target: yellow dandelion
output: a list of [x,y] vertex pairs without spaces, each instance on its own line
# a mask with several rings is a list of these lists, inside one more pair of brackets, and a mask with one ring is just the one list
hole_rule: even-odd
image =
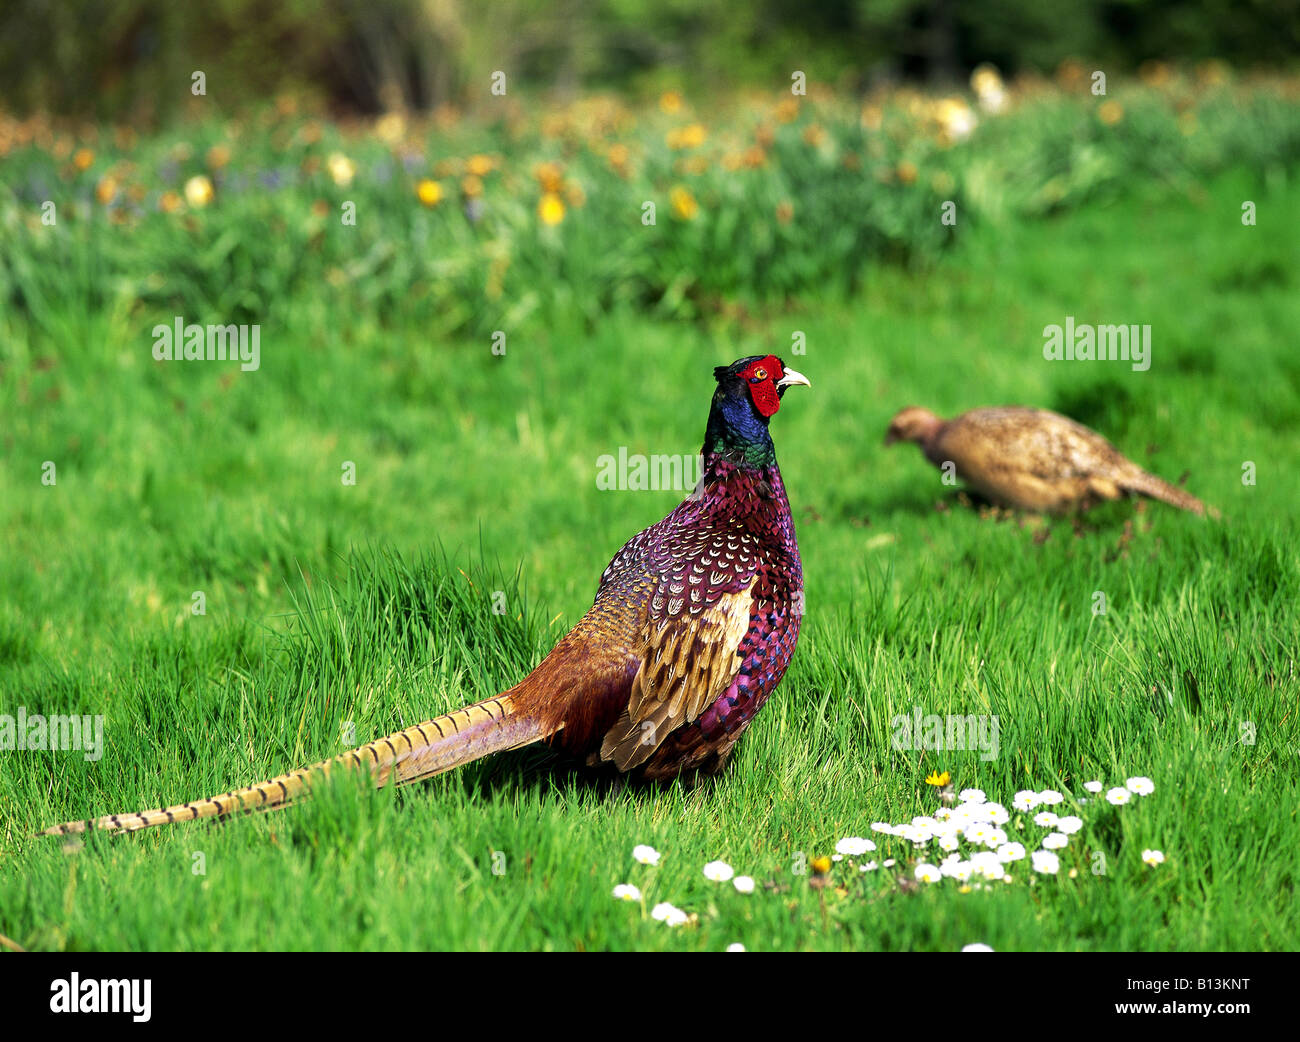
[[832,861],[830,857],[824,855],[813,859],[811,866],[814,872],[819,875],[825,875],[831,871]]
[[165,191],[159,201],[159,209],[165,213],[173,213],[180,209],[183,204],[183,202],[179,194],[174,191]]
[[563,190],[563,170],[559,163],[548,161],[535,165],[534,170],[534,176],[544,193],[557,195]]
[[84,147],[77,149],[73,157],[73,163],[78,170],[84,171],[90,167],[94,160],[94,151]]
[[216,144],[211,147],[206,154],[206,162],[209,168],[213,170],[218,170],[227,165],[231,157],[231,151],[229,147],[224,144]]
[[477,154],[470,157],[465,165],[468,173],[477,177],[483,177],[492,172],[495,168],[495,161],[490,157],[485,155]]
[[355,163],[345,155],[336,152],[330,155],[326,162],[326,167],[332,180],[340,187],[348,187],[353,181],[356,170]]
[[538,216],[545,225],[552,226],[559,224],[564,218],[566,210],[564,202],[559,195],[553,192],[547,192],[542,196],[538,206]]
[[682,99],[680,94],[675,91],[664,91],[659,98],[659,107],[664,113],[671,114],[679,112],[682,107]]
[[98,201],[103,205],[107,205],[113,201],[117,194],[118,188],[116,180],[110,176],[105,176],[98,181],[95,190],[95,194]]
[[669,148],[675,150],[681,150],[699,147],[707,140],[707,130],[700,124],[696,123],[669,131],[665,139]]
[[948,771],[941,772],[932,772],[925,780],[926,784],[939,787],[943,787],[948,785],[950,781],[950,775]]
[[444,195],[443,188],[439,182],[429,179],[423,179],[417,184],[416,195],[423,206],[431,208],[439,204]]
[[1098,107],[1098,117],[1105,125],[1112,126],[1117,124],[1123,119],[1124,111],[1120,103],[1112,99],[1104,102]]
[[681,186],[675,186],[670,193],[670,203],[675,214],[680,218],[686,220],[692,220],[698,215],[699,204],[689,190]]
[[626,145],[619,143],[611,146],[607,154],[608,160],[611,166],[616,172],[621,174],[625,173],[630,159],[630,151]]
[[190,206],[197,209],[205,207],[212,201],[214,194],[212,182],[205,175],[197,175],[188,179],[183,187],[186,200]]

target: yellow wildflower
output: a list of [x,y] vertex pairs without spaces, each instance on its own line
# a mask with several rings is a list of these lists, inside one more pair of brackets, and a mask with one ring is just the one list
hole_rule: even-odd
[[416,191],[419,201],[426,207],[434,207],[442,200],[444,193],[440,183],[430,179],[423,179],[418,183]]
[[932,772],[925,780],[926,784],[939,787],[943,787],[948,785],[950,781],[950,775],[948,771],[941,772]]
[[89,148],[78,148],[73,157],[73,162],[78,170],[84,171],[90,167],[94,160],[94,153]]
[[699,206],[695,198],[685,187],[675,186],[670,193],[670,201],[674,212],[680,219],[691,220],[698,214]]
[[565,215],[565,204],[558,194],[551,192],[547,192],[542,196],[538,206],[538,215],[542,222],[549,226],[557,225],[562,221]]
[[467,172],[472,175],[479,177],[484,177],[495,168],[495,163],[493,159],[485,155],[477,154],[469,158],[466,165]]
[[675,91],[666,91],[661,94],[659,101],[659,107],[664,113],[671,114],[679,112],[682,107],[682,99],[680,94]]
[[327,169],[334,183],[341,187],[347,187],[352,183],[356,170],[354,162],[346,156],[337,152],[330,155],[326,162]]
[[473,174],[469,174],[462,179],[461,186],[462,193],[467,197],[474,198],[482,194],[483,186],[481,179]]
[[1117,124],[1122,120],[1124,113],[1122,105],[1118,102],[1112,99],[1104,102],[1099,106],[1098,115],[1101,121],[1108,126],[1112,126]]
[[561,165],[555,162],[548,161],[538,164],[534,169],[534,176],[544,193],[559,195],[563,188],[563,171]]
[[103,205],[107,205],[113,201],[117,194],[118,189],[116,180],[110,176],[105,176],[99,180],[96,186],[95,193],[97,200]]
[[190,206],[194,208],[203,208],[212,201],[214,193],[212,182],[205,175],[196,175],[186,181],[184,188],[185,197]]

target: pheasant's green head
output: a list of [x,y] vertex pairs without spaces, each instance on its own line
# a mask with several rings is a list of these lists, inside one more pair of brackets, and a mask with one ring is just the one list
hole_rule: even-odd
[[746,357],[714,370],[718,385],[714,394],[704,446],[705,453],[722,452],[741,456],[754,464],[765,465],[775,457],[767,428],[770,417],[777,412],[786,389],[795,385],[810,386],[809,380],[774,355]]

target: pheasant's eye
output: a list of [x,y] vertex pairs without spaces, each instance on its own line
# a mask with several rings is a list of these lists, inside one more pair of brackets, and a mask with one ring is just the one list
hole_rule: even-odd
[[765,380],[767,377],[767,371],[763,368],[758,368],[754,373],[753,380],[758,381]]

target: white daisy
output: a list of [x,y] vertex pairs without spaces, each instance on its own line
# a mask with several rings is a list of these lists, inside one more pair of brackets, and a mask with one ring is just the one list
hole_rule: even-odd
[[842,855],[857,856],[876,849],[876,844],[868,839],[857,837],[846,837],[839,840],[836,846],[836,851]]
[[1059,871],[1060,863],[1057,855],[1049,851],[1040,850],[1034,852],[1031,856],[1032,869],[1036,872],[1046,874],[1055,874]]
[[931,883],[938,882],[941,877],[941,872],[939,868],[931,864],[926,863],[922,863],[917,865],[914,871],[914,875],[917,880],[922,882]]
[[747,950],[743,944],[739,942],[735,942],[728,945],[726,952],[744,952]]
[[960,842],[957,836],[953,834],[948,834],[939,838],[938,842],[938,846],[946,852],[950,852],[955,851],[959,848]]
[[969,788],[962,790],[959,794],[959,800],[964,803],[981,803],[985,801],[986,795],[983,790],[976,788]]
[[634,847],[632,855],[635,860],[642,864],[654,866],[658,864],[661,856],[659,852],[652,847],[642,844]]
[[1118,806],[1126,804],[1131,801],[1131,795],[1126,788],[1118,787],[1113,787],[1107,791],[1106,796],[1107,801],[1112,804]]
[[883,862],[883,867],[887,868],[894,867],[896,863],[896,859],[891,858],[887,859]]
[[1035,815],[1033,819],[1034,824],[1043,827],[1055,827],[1058,823],[1058,817],[1055,813],[1048,811],[1044,811]]
[[1068,844],[1068,837],[1064,834],[1060,832],[1052,832],[1043,838],[1042,843],[1043,850],[1055,850],[1065,848]]
[[1000,803],[988,803],[983,805],[988,815],[986,820],[993,824],[998,825],[1007,823],[1010,819],[1010,814]]
[[964,946],[961,950],[963,952],[993,952],[994,950],[989,945],[981,943],[972,943]]
[[1068,835],[1074,834],[1082,830],[1083,822],[1080,817],[1072,815],[1067,815],[1058,819],[1056,826],[1059,831]]
[[1037,792],[1029,790],[1023,790],[1016,793],[1013,802],[1013,808],[1019,811],[1028,811],[1037,805],[1039,801]]
[[1104,786],[1101,781],[1094,780],[1083,783],[1086,791],[1096,794],[1102,792]]
[[1162,851],[1154,849],[1144,849],[1142,856],[1142,860],[1148,865],[1153,867],[1165,861],[1165,856]]
[[859,866],[860,872],[867,872],[876,870],[878,866],[877,862],[873,861],[869,861]]
[[641,892],[636,886],[629,884],[618,884],[613,889],[613,897],[620,900],[627,901],[636,902],[641,900]]
[[1154,784],[1152,780],[1146,777],[1140,776],[1127,779],[1125,785],[1127,789],[1135,795],[1144,796],[1151,795],[1154,791]]
[[724,882],[733,878],[734,870],[731,866],[724,862],[719,860],[715,860],[706,864],[703,869],[703,873],[707,879],[717,882]]
[[1062,794],[1055,790],[1044,790],[1038,794],[1039,803],[1046,805],[1057,805],[1063,802],[1064,798]]
[[743,894],[748,894],[753,892],[755,888],[755,882],[752,877],[746,876],[736,876],[733,881],[736,890]]
[[1024,859],[1026,852],[1024,847],[1021,843],[1005,843],[998,847],[996,851],[996,856],[1000,863],[1009,863]]
[[651,915],[654,920],[661,921],[670,926],[680,926],[689,920],[685,913],[668,902],[661,902],[653,908]]
[[888,835],[892,834],[892,825],[885,822],[873,822],[870,827],[872,831]]

